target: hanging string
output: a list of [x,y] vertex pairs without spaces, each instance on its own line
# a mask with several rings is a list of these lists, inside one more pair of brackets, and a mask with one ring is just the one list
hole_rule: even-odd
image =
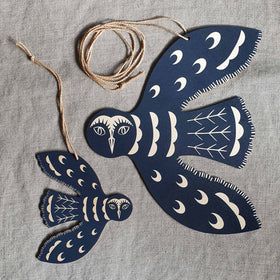
[[[128,21],[124,20],[118,21],[112,21],[96,25],[86,30],[82,36],[78,45],[78,55],[81,68],[87,75],[89,77],[104,89],[115,90],[122,88],[127,83],[143,74],[140,70],[137,74],[133,74],[134,70],[140,65],[143,59],[145,51],[145,38],[143,32],[139,30],[138,26],[151,26],[160,28],[177,36],[185,40],[189,40],[189,38],[159,24],[153,22],[164,19],[174,23],[181,28],[184,33],[187,32],[186,28],[178,21],[168,17],[159,16],[159,17],[137,21]],[[114,70],[112,74],[104,75],[95,73],[91,70],[90,63],[93,45],[96,41],[105,31],[113,31],[122,41],[126,47],[127,53],[123,62]],[[130,41],[124,37],[123,32],[127,33],[129,35]]]
[[[157,20],[164,19],[171,21],[180,27],[185,34],[187,29],[178,21],[167,17],[162,16],[149,19],[137,21],[113,21],[100,24],[88,29],[83,35],[78,46],[78,54],[82,70],[93,80],[98,84],[105,89],[116,90],[121,88],[131,80],[136,78],[144,72],[139,71],[136,75],[132,73],[141,63],[144,56],[145,48],[145,38],[143,32],[138,29],[138,26],[152,26],[160,28],[177,36],[185,40],[189,40],[189,38],[182,35],[163,26],[153,22]],[[94,73],[91,69],[89,65],[92,53],[92,48],[97,39],[103,32],[109,30],[114,32],[118,35],[125,45],[127,50],[127,54],[125,59],[117,69],[110,75],[103,75]],[[45,69],[53,75],[57,83],[57,105],[59,113],[60,125],[61,131],[67,150],[71,153],[78,159],[78,155],[70,139],[68,128],[65,118],[65,112],[62,93],[62,81],[59,75],[51,68],[36,58],[22,42],[19,42],[15,45],[22,50],[33,63]],[[122,32],[128,33],[130,40],[130,42],[123,36]]]
[[70,139],[68,129],[65,118],[64,106],[63,102],[62,91],[62,81],[59,75],[51,68],[36,58],[30,51],[22,42],[20,42],[16,43],[17,48],[18,47],[22,50],[33,63],[38,65],[38,66],[42,67],[52,74],[55,79],[57,83],[57,105],[59,113],[60,124],[61,130],[62,135],[68,151],[73,154],[78,160],[78,156],[76,151]]

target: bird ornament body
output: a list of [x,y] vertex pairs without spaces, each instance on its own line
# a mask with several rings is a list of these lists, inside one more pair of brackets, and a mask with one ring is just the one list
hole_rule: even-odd
[[128,218],[132,211],[132,204],[129,198],[122,194],[116,193],[107,196],[103,191],[97,176],[88,163],[80,157],[77,161],[72,154],[64,151],[39,152],[36,156],[42,171],[52,178],[70,187],[78,195],[72,195],[48,189],[43,195],[40,203],[41,215],[44,222],[48,227],[52,227],[69,222],[77,222],[72,228],[59,232],[44,241],[38,253],[38,259],[45,262],[54,263],[67,263],[77,260],[87,254],[95,244],[99,238],[106,224],[111,220],[118,221],[122,221]]
[[217,234],[241,233],[258,229],[261,225],[253,205],[245,194],[235,186],[217,177],[211,176],[190,166],[182,160],[181,156],[192,155],[208,158],[238,168],[242,168],[251,149],[254,130],[249,113],[241,97],[233,97],[224,101],[199,109],[188,111],[188,104],[202,93],[208,91],[234,77],[247,67],[256,51],[257,44],[261,37],[261,32],[255,29],[235,26],[210,26],[196,29],[188,32],[189,40],[177,39],[167,48],[155,64],[145,84],[143,93],[136,107],[129,113],[110,108],[95,112],[85,123],[85,134],[88,144],[94,152],[106,157],[127,156],[133,161],[149,192],[164,211],[181,224],[198,231]]

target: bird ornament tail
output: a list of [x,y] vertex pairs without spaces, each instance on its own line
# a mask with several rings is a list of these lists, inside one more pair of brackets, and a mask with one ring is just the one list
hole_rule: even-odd
[[234,97],[222,102],[196,110],[186,112],[187,133],[185,141],[187,148],[184,154],[189,155],[203,156],[232,166],[240,168],[244,166],[246,162],[247,156],[251,151],[252,147],[252,140],[254,136],[254,127],[251,121],[251,117],[249,111],[246,109],[244,101],[239,97]]
[[48,189],[44,194],[41,200],[40,206],[41,214],[43,221],[48,227],[52,227],[60,224],[81,219],[82,215],[81,208],[82,202],[80,197],[67,194],[52,190]]

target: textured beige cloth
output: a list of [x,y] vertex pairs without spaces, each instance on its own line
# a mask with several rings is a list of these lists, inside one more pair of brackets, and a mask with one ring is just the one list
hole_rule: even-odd
[[[46,279],[119,279],[189,279],[280,279],[280,237],[279,124],[280,16],[279,1],[248,0],[244,1],[174,0],[157,1],[153,0],[115,1],[73,0],[69,1],[1,0],[0,5],[0,107],[0,165],[0,278],[21,280]],[[238,235],[218,236],[200,233],[184,227],[168,217],[152,199],[129,158],[107,159],[94,154],[87,145],[83,133],[84,121],[93,111],[103,107],[115,107],[122,110],[130,110],[136,103],[145,80],[144,76],[128,85],[121,92],[110,92],[103,90],[89,79],[79,68],[75,59],[75,46],[77,38],[85,26],[108,19],[142,19],[157,15],[165,15],[178,19],[188,27],[212,24],[232,24],[258,28],[264,32],[257,54],[248,70],[229,82],[192,102],[190,108],[209,104],[234,95],[241,95],[251,113],[256,130],[253,151],[245,168],[238,170],[206,159],[188,158],[188,162],[195,167],[234,183],[250,197],[263,224],[262,230]],[[78,151],[94,168],[106,192],[120,191],[129,196],[134,204],[134,211],[129,219],[121,223],[109,223],[95,247],[84,257],[76,262],[64,265],[53,265],[40,262],[34,257],[39,244],[52,230],[44,226],[39,215],[38,205],[41,194],[46,187],[68,192],[67,188],[50,179],[40,171],[34,156],[36,152],[51,149],[65,149],[58,127],[58,117],[55,100],[56,86],[54,79],[45,71],[29,62],[8,37],[25,42],[38,58],[50,65],[60,73],[64,82],[66,116],[73,141]],[[95,45],[93,64],[95,71],[107,71],[124,52],[113,34],[108,34]],[[146,33],[147,51],[141,68],[147,72],[155,58],[173,36],[156,28],[148,27],[142,30]]]

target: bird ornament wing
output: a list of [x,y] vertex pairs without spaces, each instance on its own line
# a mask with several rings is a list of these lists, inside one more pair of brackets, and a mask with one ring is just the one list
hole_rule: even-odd
[[190,39],[187,41],[181,38],[177,39],[166,49],[155,63],[145,84],[143,93],[139,101],[135,111],[149,110],[157,112],[164,110],[171,110],[178,111],[186,108],[188,102],[194,99],[202,93],[206,92],[230,79],[238,74],[248,66],[257,49],[257,45],[261,38],[261,31],[251,28],[236,26],[215,25],[193,29],[184,35]]
[[57,234],[49,238],[43,242],[36,257],[41,261],[51,263],[67,263],[75,261],[79,259],[89,252],[90,250],[95,244],[99,238],[102,231],[104,227],[105,223],[99,223],[95,225],[89,223],[81,222],[72,228],[65,231]]
[[65,151],[50,151],[46,152],[41,152],[36,154],[36,157],[41,168],[43,172],[53,179],[70,187],[76,192],[81,195],[96,194],[94,195],[104,194],[101,187],[99,180],[93,169],[91,167],[83,158],[79,157],[78,160],[70,153]]
[[258,229],[261,225],[260,221],[256,215],[255,208],[247,196],[235,186],[217,177],[211,176],[203,172],[197,170],[187,165],[179,158],[177,161],[173,159],[167,159],[160,162],[156,159],[151,158],[146,161],[137,161],[135,164],[147,187],[152,196],[162,209],[174,219],[185,226],[195,230],[207,233],[220,234],[225,234],[240,233]]

